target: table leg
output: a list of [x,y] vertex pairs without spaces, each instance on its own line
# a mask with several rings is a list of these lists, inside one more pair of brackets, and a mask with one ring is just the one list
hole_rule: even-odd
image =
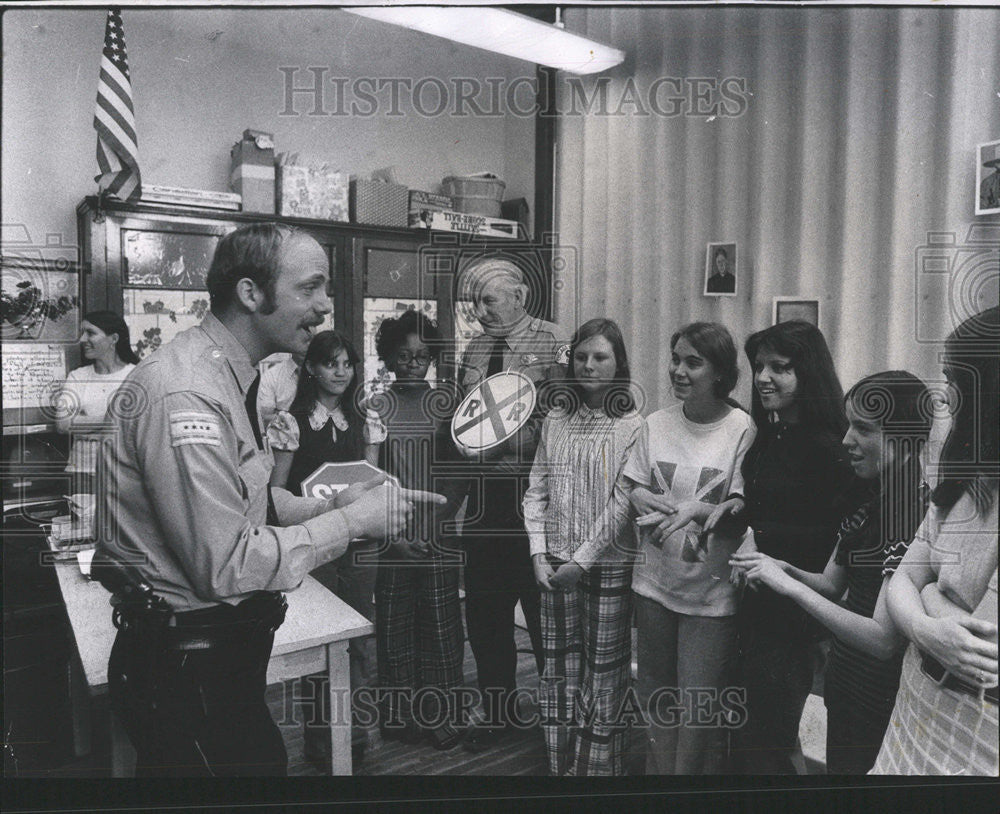
[[331,642],[327,647],[327,654],[330,700],[330,710],[332,775],[352,775],[351,733],[350,666],[347,641]]
[[111,749],[111,776],[115,778],[133,777],[135,773],[136,754],[125,729],[119,718],[114,712],[109,710]]
[[75,650],[68,661],[68,678],[73,736],[73,748],[75,757],[81,757],[90,753],[92,748],[91,713],[91,701],[82,667],[78,655]]

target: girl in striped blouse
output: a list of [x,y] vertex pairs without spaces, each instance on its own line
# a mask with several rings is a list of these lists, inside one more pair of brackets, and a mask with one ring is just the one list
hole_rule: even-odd
[[619,715],[630,677],[631,572],[634,547],[630,539],[628,494],[621,475],[643,423],[630,392],[630,372],[620,328],[611,320],[593,319],[581,326],[572,340],[565,401],[546,417],[523,504],[536,581],[543,592],[541,605],[544,666],[540,684],[539,702],[550,770],[553,775],[623,775],[629,729]]

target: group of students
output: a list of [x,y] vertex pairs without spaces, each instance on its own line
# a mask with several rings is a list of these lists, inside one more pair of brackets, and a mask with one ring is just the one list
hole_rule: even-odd
[[[794,773],[800,718],[817,674],[823,672],[829,774],[997,774],[997,698],[998,308],[968,318],[948,338],[943,356],[951,424],[933,472],[922,468],[935,400],[923,381],[901,369],[867,376],[843,394],[825,339],[816,327],[801,321],[783,322],[753,334],[744,343],[754,382],[749,413],[730,397],[739,377],[737,345],[724,325],[696,321],[672,335],[668,366],[675,404],[642,417],[637,410],[624,340],[615,322],[594,318],[579,327],[572,340],[564,385],[543,422],[522,508],[543,615],[539,710],[550,772],[557,775],[624,775],[634,724],[644,727],[647,774]],[[419,507],[404,533],[387,545],[358,542],[314,575],[376,623],[375,654],[352,642],[352,684],[407,690],[379,694],[382,736],[447,749],[459,743],[462,712],[450,692],[464,685],[459,545],[441,530],[456,516],[470,485],[448,430],[455,401],[444,382],[433,389],[426,376],[445,346],[437,326],[416,310],[381,323],[375,347],[394,379],[385,394],[362,398],[360,357],[347,338],[333,330],[317,333],[291,381],[295,386],[265,428],[276,460],[270,483],[300,494],[302,481],[323,462],[369,460],[410,488],[442,492],[448,503]],[[95,362],[91,379],[122,378],[134,361],[121,317],[97,312],[85,316],[84,357]],[[101,411],[76,393],[67,381],[65,424]],[[325,745],[323,713],[307,729],[306,750]],[[434,709],[410,707],[420,689],[433,688]],[[633,650],[639,674],[632,685]]]
[[[823,333],[804,321],[783,322],[749,336],[744,347],[754,376],[750,413],[730,397],[740,375],[736,345],[725,326],[702,321],[681,327],[670,340],[669,375],[677,403],[642,418],[636,409],[625,343],[615,322],[597,318],[579,326],[571,343],[566,382],[543,421],[523,507],[536,581],[541,592],[542,657],[538,701],[550,772],[557,775],[624,775],[633,723],[645,727],[647,774],[794,773],[800,717],[824,661],[829,773],[997,773],[997,310],[967,319],[948,339],[944,372],[950,385],[951,427],[939,458],[936,488],[928,490],[920,461],[931,427],[934,398],[921,379],[901,369],[868,376],[843,393]],[[417,514],[404,535],[374,554],[378,568],[364,567],[352,547],[329,586],[376,621],[378,688],[439,688],[440,709],[413,711],[407,693],[382,694],[382,735],[449,749],[459,742],[460,711],[448,707],[449,691],[464,684],[459,555],[441,529],[461,506],[468,485],[460,475],[432,476],[443,455],[461,461],[448,436],[448,400],[425,379],[443,349],[441,334],[426,317],[412,310],[380,325],[376,350],[395,380],[384,394],[366,401],[359,396],[359,356],[344,335],[323,331],[311,341],[290,409],[279,411],[267,430],[276,459],[271,483],[295,491],[320,462],[369,459],[408,487],[442,491],[449,502]],[[637,682],[632,687],[633,621],[637,631]]]

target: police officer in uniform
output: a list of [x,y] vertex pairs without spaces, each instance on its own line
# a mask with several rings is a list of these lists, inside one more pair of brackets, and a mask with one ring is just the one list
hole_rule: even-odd
[[[516,719],[516,658],[514,607],[520,599],[539,673],[542,668],[539,592],[534,578],[521,505],[540,431],[542,411],[539,407],[527,425],[505,444],[481,456],[471,488],[469,503],[462,532],[465,552],[466,621],[469,641],[476,661],[478,686],[483,697],[484,720],[470,727],[463,745],[470,751],[482,751],[496,742]],[[545,385],[565,379],[570,344],[568,335],[556,325],[529,315],[525,309],[528,288],[517,264],[503,258],[485,258],[463,272],[462,287],[471,298],[483,334],[473,338],[464,354],[458,380],[465,394],[489,376],[512,369],[529,377],[539,390],[540,402],[545,403]]]
[[258,361],[274,352],[305,353],[313,330],[329,312],[327,258],[319,244],[305,233],[272,224],[244,226],[220,240],[207,279],[212,310],[200,325],[185,331],[141,363],[126,382],[112,410],[117,433],[101,454],[100,536],[95,574],[116,591],[114,619],[118,631],[108,668],[111,699],[137,751],[137,774],[143,776],[238,775],[286,774],[287,759],[282,739],[263,698],[274,631],[284,619],[285,601],[281,591],[295,588],[311,570],[342,555],[352,537],[391,538],[403,528],[416,500],[444,501],[435,496],[372,483],[352,486],[332,501],[294,497],[283,490],[268,490],[272,459],[257,421]]

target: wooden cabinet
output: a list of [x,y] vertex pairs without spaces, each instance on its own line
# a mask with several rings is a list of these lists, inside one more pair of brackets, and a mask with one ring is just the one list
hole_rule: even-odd
[[[545,251],[521,241],[473,238],[461,235],[235,212],[107,201],[100,208],[96,197],[87,197],[77,208],[79,239],[83,261],[82,312],[98,309],[122,310],[142,356],[188,326],[199,323],[209,304],[203,281],[219,238],[242,224],[273,221],[305,229],[326,249],[330,262],[331,294],[334,304],[332,324],[350,337],[364,358],[366,381],[378,376],[379,364],[374,354],[374,333],[381,319],[415,306],[438,321],[444,335],[455,339],[458,353],[478,326],[472,321],[455,316],[456,277],[468,263],[486,254],[506,253],[524,266],[532,290],[529,311],[546,317],[548,310],[548,277]],[[443,359],[443,375],[453,375],[454,353]]]

